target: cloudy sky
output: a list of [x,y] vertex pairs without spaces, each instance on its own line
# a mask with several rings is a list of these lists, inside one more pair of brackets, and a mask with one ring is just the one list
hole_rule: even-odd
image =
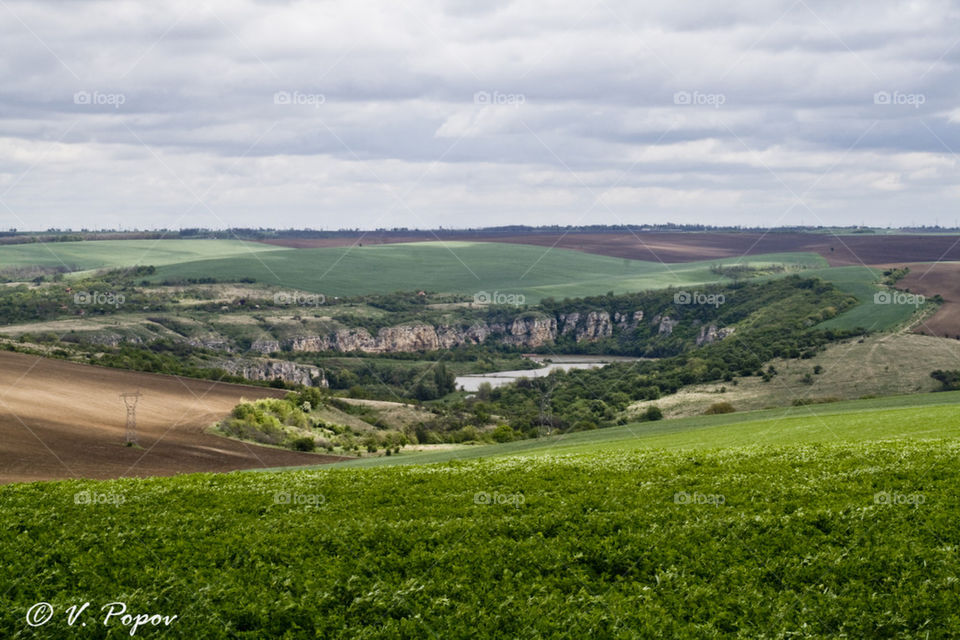
[[171,0],[164,2],[0,0],[0,228],[159,228],[244,226],[346,228],[677,222],[734,225],[823,224],[956,224],[958,212],[960,132],[960,6],[948,1],[729,0],[721,2],[607,0],[572,2],[488,0],[312,1]]

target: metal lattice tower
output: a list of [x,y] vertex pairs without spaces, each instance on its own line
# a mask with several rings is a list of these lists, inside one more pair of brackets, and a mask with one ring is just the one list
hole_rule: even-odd
[[139,399],[142,395],[139,390],[135,392],[126,392],[119,394],[124,403],[126,408],[126,437],[125,442],[128,444],[137,444],[136,419],[136,407]]

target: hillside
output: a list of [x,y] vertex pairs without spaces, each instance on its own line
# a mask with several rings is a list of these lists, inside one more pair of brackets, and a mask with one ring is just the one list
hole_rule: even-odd
[[[277,396],[277,391],[266,388],[141,373],[78,364],[0,351],[0,444],[0,482],[44,480],[77,477],[100,478],[163,475],[204,471],[226,471],[244,468],[313,463],[341,459],[305,454],[237,442],[205,433],[207,427],[226,416],[241,399]],[[126,412],[118,393],[139,390],[143,393],[137,408],[138,447],[124,447]]]

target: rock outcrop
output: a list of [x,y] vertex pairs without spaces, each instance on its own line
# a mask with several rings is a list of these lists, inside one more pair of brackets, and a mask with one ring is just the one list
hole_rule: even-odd
[[288,383],[312,386],[327,387],[328,383],[323,370],[315,366],[299,364],[281,360],[255,359],[244,359],[242,360],[227,360],[217,363],[219,367],[234,375],[240,376],[249,380],[260,381],[274,380],[278,378]]
[[697,346],[701,346],[706,344],[710,344],[723,339],[734,333],[735,329],[734,327],[726,327],[718,329],[715,325],[702,326],[696,342]]
[[423,323],[414,323],[380,328],[375,335],[364,328],[342,328],[320,335],[303,335],[292,338],[282,345],[296,352],[321,352],[326,351],[343,352],[358,351],[373,353],[429,351],[495,340],[514,346],[535,348],[551,343],[559,336],[572,334],[577,342],[598,340],[612,336],[615,328],[631,331],[643,318],[643,311],[616,314],[613,318],[606,311],[592,311],[587,313],[574,312],[556,317],[543,314],[530,314],[519,316],[508,322],[478,322],[468,326],[443,325],[435,326]]
[[281,351],[281,346],[279,342],[280,341],[267,339],[259,339],[252,342],[250,349],[250,351],[263,354],[268,354]]
[[673,320],[668,316],[663,316],[659,321],[658,333],[662,335],[672,335],[673,330],[676,325],[679,324],[679,321]]

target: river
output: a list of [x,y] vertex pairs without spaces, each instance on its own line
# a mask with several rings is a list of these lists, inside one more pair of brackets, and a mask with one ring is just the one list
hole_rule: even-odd
[[544,363],[543,367],[536,369],[529,369],[493,372],[482,374],[465,375],[456,377],[456,388],[469,392],[477,392],[481,384],[485,382],[490,383],[491,387],[496,387],[513,382],[521,378],[536,378],[548,375],[552,370],[588,369],[601,367],[616,362],[631,362],[645,359],[622,356],[565,355],[533,355],[525,357],[535,362]]

